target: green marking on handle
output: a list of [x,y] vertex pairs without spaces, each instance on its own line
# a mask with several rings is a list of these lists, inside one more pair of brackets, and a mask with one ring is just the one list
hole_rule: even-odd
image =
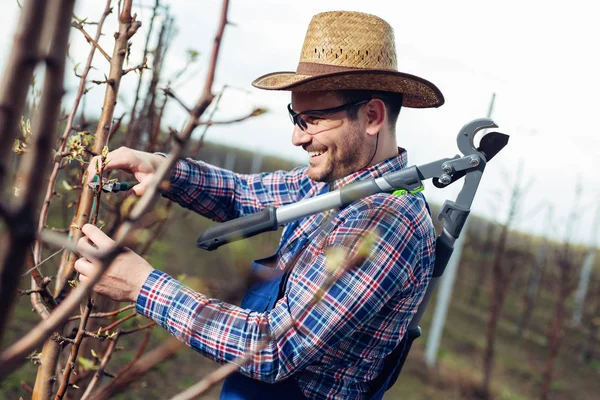
[[420,192],[424,190],[424,186],[422,184],[421,186],[415,189],[408,191],[405,189],[399,189],[393,192],[392,194],[396,196],[401,196],[405,195],[409,193],[411,194],[415,194]]

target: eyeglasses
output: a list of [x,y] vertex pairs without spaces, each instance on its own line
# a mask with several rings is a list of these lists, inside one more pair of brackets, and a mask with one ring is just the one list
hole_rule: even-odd
[[356,102],[344,104],[336,107],[318,110],[308,110],[296,113],[291,109],[291,103],[287,106],[290,118],[293,124],[298,125],[299,128],[305,132],[311,135],[317,134],[326,130],[332,129],[342,124],[340,118],[332,118],[333,114],[353,108],[364,104],[370,101],[372,99],[367,99]]

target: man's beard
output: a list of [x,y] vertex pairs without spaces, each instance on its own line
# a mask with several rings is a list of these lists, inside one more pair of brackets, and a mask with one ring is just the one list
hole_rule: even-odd
[[[313,181],[329,183],[349,175],[363,168],[369,157],[361,152],[366,143],[361,142],[357,126],[351,126],[346,134],[347,140],[341,141],[336,148],[336,154],[343,156],[343,159],[334,159],[333,154],[329,148],[323,155],[327,158],[320,163],[318,173],[309,167],[308,175]],[[311,151],[318,151],[318,148],[307,148]]]

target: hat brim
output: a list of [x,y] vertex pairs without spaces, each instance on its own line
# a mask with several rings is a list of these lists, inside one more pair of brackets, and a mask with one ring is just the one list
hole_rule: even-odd
[[276,72],[261,76],[251,83],[254,87],[267,90],[287,90],[295,92],[342,90],[370,90],[403,93],[403,107],[424,108],[438,107],[444,104],[444,98],[440,90],[432,83],[420,77],[396,71],[391,71],[359,69],[318,75],[304,75],[293,72]]

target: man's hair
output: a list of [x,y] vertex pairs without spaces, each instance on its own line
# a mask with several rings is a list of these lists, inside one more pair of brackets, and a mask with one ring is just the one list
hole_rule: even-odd
[[[362,100],[377,98],[382,100],[385,104],[388,116],[389,126],[392,130],[394,130],[401,108],[403,99],[403,95],[399,93],[381,91],[363,90],[341,90],[336,92],[340,95],[344,104],[358,102]],[[350,120],[356,120],[358,116],[358,107],[348,109],[347,113]]]

